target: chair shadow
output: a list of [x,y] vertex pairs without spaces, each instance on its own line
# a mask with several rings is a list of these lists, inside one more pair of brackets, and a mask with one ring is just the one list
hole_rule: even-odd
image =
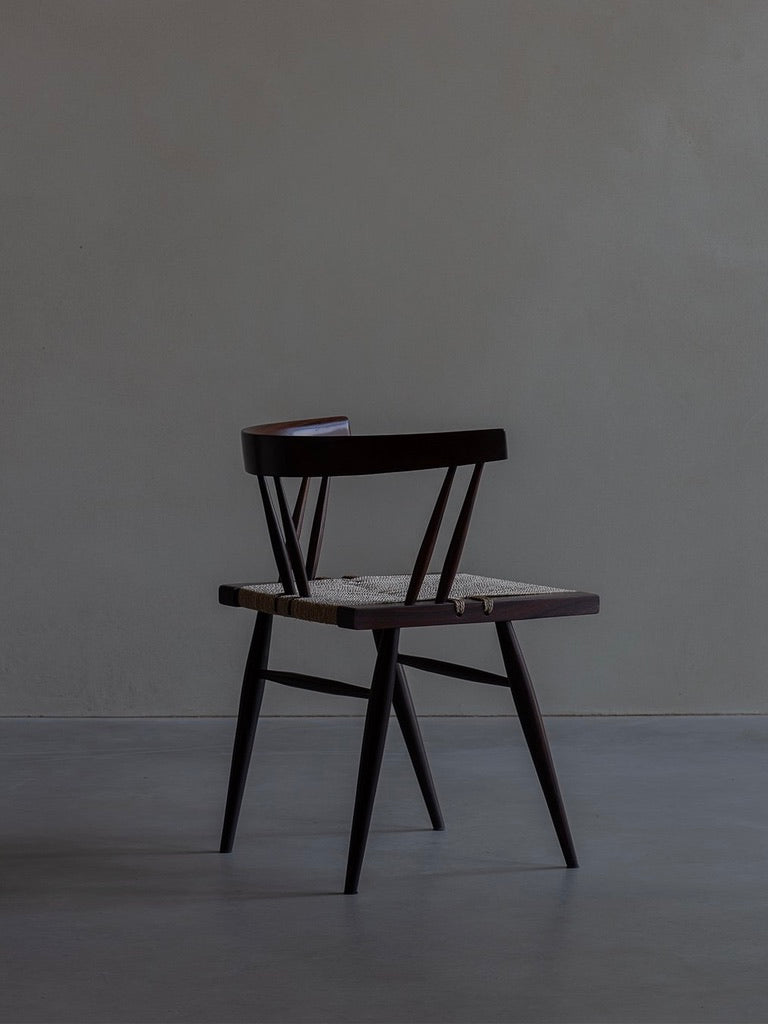
[[[265,887],[263,871],[253,872],[252,887],[247,859],[235,860],[231,855],[221,854],[214,845],[195,849],[161,843],[154,846],[128,841],[124,844],[89,842],[81,837],[58,836],[34,840],[0,840],[0,894],[4,899],[48,905],[55,898],[57,905],[69,903],[95,907],[123,900],[134,905],[144,900],[155,902],[191,902],[289,898],[314,898],[340,894],[343,865],[339,866],[339,890],[328,889],[327,884],[318,888],[282,888],[276,878],[274,887]],[[200,864],[200,873],[193,870],[196,858]],[[184,863],[183,871],[173,868]]]
[[[303,830],[281,831],[273,829],[245,833],[240,837],[233,853],[221,855],[215,842],[197,846],[169,842],[167,837],[137,842],[135,834],[125,838],[65,834],[0,840],[0,895],[34,903],[82,901],[95,906],[122,900],[133,903],[146,901],[187,902],[316,898],[341,895],[348,830],[341,827],[320,832]],[[253,862],[259,843],[298,839],[326,841],[322,859],[307,857],[307,865],[318,874],[301,876],[307,879],[307,887],[296,887],[283,875],[280,857],[275,857],[266,877],[264,867]],[[530,872],[569,871],[558,864],[497,863],[493,865],[478,864],[465,870],[432,865],[434,877],[497,876]],[[433,835],[430,826],[381,826],[371,831],[377,836]],[[339,881],[339,888],[327,888],[328,875]],[[334,842],[332,853],[327,840],[339,840],[344,848],[340,851]],[[321,870],[325,877],[325,885],[318,875]],[[317,888],[312,887],[312,877],[319,883]]]

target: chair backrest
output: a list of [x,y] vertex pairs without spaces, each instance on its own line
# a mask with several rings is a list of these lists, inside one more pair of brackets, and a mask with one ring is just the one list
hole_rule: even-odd
[[[406,605],[416,601],[430,564],[457,467],[472,464],[473,470],[444,561],[435,601],[446,601],[457,572],[484,464],[507,458],[505,432],[498,429],[391,435],[352,436],[346,416],[250,426],[242,431],[243,456],[247,473],[257,476],[272,548],[284,592],[310,596],[310,581],[315,578],[323,535],[330,477],[445,468],[446,473],[416,559],[405,600]],[[305,558],[302,552],[300,538],[311,478],[321,478]],[[301,477],[294,509],[289,510],[282,481],[283,477]],[[275,512],[266,477],[273,477],[279,516]]]

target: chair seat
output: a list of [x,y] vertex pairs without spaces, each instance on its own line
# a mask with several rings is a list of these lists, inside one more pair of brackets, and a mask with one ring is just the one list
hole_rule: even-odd
[[596,595],[566,589],[464,573],[457,573],[447,601],[436,605],[435,600],[440,576],[436,574],[426,574],[417,603],[407,606],[403,604],[410,580],[409,575],[373,575],[315,579],[310,583],[311,597],[286,595],[280,583],[262,583],[220,587],[220,603],[243,607],[261,612],[355,629],[395,628],[405,626],[448,624],[458,621],[475,622],[489,619],[493,621],[593,613],[599,609]]

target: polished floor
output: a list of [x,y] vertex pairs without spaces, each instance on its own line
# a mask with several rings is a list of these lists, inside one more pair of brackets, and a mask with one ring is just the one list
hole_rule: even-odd
[[0,720],[0,1022],[535,1022],[768,1022],[768,717],[689,718],[555,718],[547,721],[582,867],[565,871],[515,718],[427,719],[422,723],[449,830],[431,833],[396,727],[391,730],[359,896],[340,896],[362,721],[358,719],[268,719],[261,722],[235,853],[216,854],[233,725],[229,720]]

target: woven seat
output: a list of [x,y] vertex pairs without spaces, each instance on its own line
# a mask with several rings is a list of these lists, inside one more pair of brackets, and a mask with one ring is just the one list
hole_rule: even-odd
[[[345,610],[384,605],[403,606],[411,577],[407,575],[365,575],[333,578],[316,578],[310,583],[311,596],[305,597],[285,593],[281,583],[246,584],[231,588],[233,604],[259,612],[334,625],[347,624],[351,617],[342,615]],[[492,614],[496,599],[537,595],[573,595],[572,590],[463,573],[457,573],[446,601],[448,615],[463,616],[470,604],[470,614],[481,609],[485,617]],[[429,602],[433,609],[440,576],[431,573],[426,575],[418,594],[417,605],[403,607],[403,612],[418,606],[418,602]],[[471,607],[472,602],[478,603],[476,609]]]
[[[443,830],[444,823],[404,668],[506,688],[511,694],[567,867],[578,864],[537,699],[512,624],[515,620],[594,614],[600,603],[596,594],[458,571],[484,465],[507,459],[505,433],[498,429],[383,436],[352,436],[345,416],[252,426],[241,433],[246,471],[257,479],[279,582],[220,586],[219,603],[257,612],[243,680],[220,848],[224,853],[232,850],[264,689],[267,682],[362,700],[367,704],[344,888],[345,894],[357,891],[391,710],[395,712],[433,829]],[[330,483],[333,478],[421,471],[443,469],[444,478],[423,536],[410,574],[319,577],[318,569]],[[354,683],[270,667],[269,654],[274,618],[287,617],[350,629],[371,631],[377,654],[370,689]],[[494,624],[504,674],[400,652],[400,632],[414,626]],[[471,471],[439,573],[429,571],[454,480],[467,466]],[[309,495],[316,486],[316,498],[307,545],[303,547],[302,532]],[[291,509],[283,482],[286,478],[299,481]]]

